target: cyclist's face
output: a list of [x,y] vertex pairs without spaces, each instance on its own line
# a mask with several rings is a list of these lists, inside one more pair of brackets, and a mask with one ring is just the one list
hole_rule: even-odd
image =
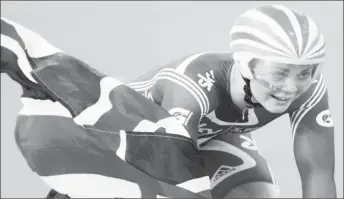
[[[264,107],[269,111],[273,113],[281,113],[287,110],[291,103],[296,99],[308,89],[312,82],[312,76],[314,69],[314,65],[292,65],[268,62],[266,61],[256,61],[253,67],[254,76],[257,78],[251,81],[251,87],[252,93],[255,99]],[[278,90],[269,89],[266,85],[262,84],[261,80],[265,81],[279,88]]]

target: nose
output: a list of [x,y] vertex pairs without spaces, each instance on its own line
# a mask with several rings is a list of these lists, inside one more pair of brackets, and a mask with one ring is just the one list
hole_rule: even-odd
[[290,77],[286,79],[284,83],[283,89],[282,90],[289,93],[296,93],[298,90],[297,81],[292,77]]

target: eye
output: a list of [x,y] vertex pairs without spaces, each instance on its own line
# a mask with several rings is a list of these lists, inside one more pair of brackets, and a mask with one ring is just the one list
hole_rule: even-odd
[[311,75],[311,72],[305,72],[298,75],[298,77],[299,79],[304,80],[308,79]]
[[283,72],[279,71],[277,72],[273,72],[273,74],[274,78],[279,80],[285,77],[286,74]]

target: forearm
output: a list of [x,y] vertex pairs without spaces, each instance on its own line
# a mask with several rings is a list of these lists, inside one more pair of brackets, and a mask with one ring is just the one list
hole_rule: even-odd
[[317,173],[318,174],[312,174],[308,177],[302,181],[303,194],[303,198],[336,198],[336,188],[334,179],[333,175]]

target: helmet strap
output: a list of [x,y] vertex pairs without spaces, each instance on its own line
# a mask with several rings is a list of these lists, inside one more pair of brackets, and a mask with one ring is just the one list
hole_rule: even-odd
[[256,107],[261,107],[263,106],[259,103],[254,103],[252,100],[253,97],[250,86],[250,80],[242,76],[242,77],[246,84],[244,85],[243,89],[245,93],[244,100],[247,103],[251,106]]
[[[240,70],[245,69],[246,69],[246,67],[242,68],[243,67],[239,67],[239,71],[241,76],[245,82],[245,84],[243,88],[245,94],[244,99],[245,102],[251,107],[260,107],[262,106],[258,103],[254,103],[252,100],[253,97],[250,86],[250,79],[246,77],[243,76],[243,72],[247,75],[252,73],[248,72],[244,72]],[[233,56],[235,63],[239,64],[243,64],[247,65],[248,63],[251,59],[251,57],[244,53],[234,53]],[[248,67],[247,70],[249,70]],[[252,74],[251,76],[253,77]]]

